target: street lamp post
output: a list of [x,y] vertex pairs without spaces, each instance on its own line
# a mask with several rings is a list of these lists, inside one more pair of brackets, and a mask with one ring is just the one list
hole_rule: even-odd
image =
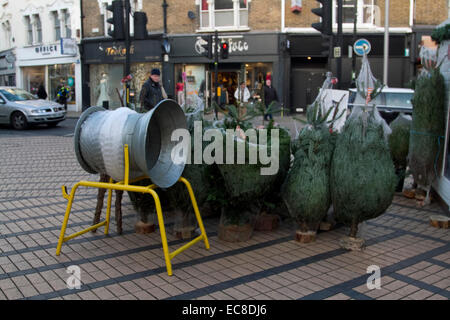
[[383,81],[384,85],[388,86],[388,69],[389,49],[389,0],[386,0],[385,5],[385,24],[384,45],[384,50],[383,77]]
[[[125,0],[125,41],[126,51],[125,68],[124,73],[125,73],[124,77],[126,77],[131,74],[130,68],[131,70],[130,63],[130,49],[131,45],[130,30],[130,17],[131,9],[130,0]],[[128,81],[126,83],[126,106],[129,107],[130,99],[130,85]]]

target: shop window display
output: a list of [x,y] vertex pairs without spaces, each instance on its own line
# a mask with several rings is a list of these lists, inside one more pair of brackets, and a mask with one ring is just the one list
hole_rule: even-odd
[[75,64],[61,64],[59,65],[51,65],[48,67],[49,85],[48,96],[49,94],[49,99],[53,100],[57,99],[58,90],[62,83],[69,89],[69,95],[67,101],[68,104],[75,104]]
[[205,65],[177,65],[175,68],[175,73],[177,85],[181,92],[177,92],[177,101],[182,105],[185,101],[187,105],[195,105],[197,100],[196,99],[197,96],[201,97],[205,97],[206,86],[205,81]]
[[251,98],[256,99],[261,99],[261,95],[267,74],[272,74],[272,63],[248,63],[245,68],[246,72],[246,83],[251,95]]
[[33,94],[37,94],[38,89],[41,84],[45,83],[45,67],[26,67],[22,69],[23,71],[23,88]]
[[[124,105],[124,85],[121,81],[123,78],[123,66],[120,64],[102,64],[98,65],[90,65],[90,83],[91,105],[103,106],[104,105],[103,101],[107,101],[107,106],[112,110],[116,109]],[[133,63],[130,68],[133,78],[130,83],[130,104],[133,109],[139,110],[139,97],[142,86],[148,79],[150,75],[150,71],[154,68],[161,68],[161,63]]]

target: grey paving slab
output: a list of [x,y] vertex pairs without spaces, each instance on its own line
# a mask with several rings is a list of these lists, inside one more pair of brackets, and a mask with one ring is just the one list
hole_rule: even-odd
[[[10,152],[0,154],[0,242],[0,299],[139,299],[143,300],[166,299],[232,299],[236,300],[257,299],[362,299],[449,299],[450,260],[449,249],[450,237],[448,231],[435,229],[428,224],[429,214],[444,213],[436,203],[424,208],[416,206],[415,201],[396,196],[385,214],[364,224],[363,229],[368,246],[361,252],[348,252],[339,248],[338,240],[349,231],[344,227],[318,234],[316,243],[300,244],[294,240],[295,225],[286,219],[275,232],[256,232],[247,243],[226,243],[217,238],[218,216],[213,216],[204,220],[211,244],[211,251],[206,251],[199,243],[173,261],[174,277],[167,277],[158,228],[156,233],[144,236],[133,233],[136,215],[126,194],[123,203],[123,235],[116,234],[113,221],[110,236],[104,236],[101,229],[95,234],[90,233],[65,243],[60,258],[54,255],[66,204],[61,195],[61,185],[67,185],[69,189],[80,179],[96,181],[99,177],[85,173],[76,162],[70,137],[46,135],[16,135],[0,136],[0,143],[14,146]],[[69,226],[69,233],[90,225],[96,203],[96,191],[81,190],[74,205]],[[379,265],[383,276],[381,291],[369,290],[366,285],[367,278],[366,267],[373,264]],[[68,290],[66,281],[70,275],[66,270],[69,266],[79,266],[81,271],[81,289]],[[168,232],[169,244],[172,250],[183,243]],[[168,229],[172,226],[169,216],[166,221]]]

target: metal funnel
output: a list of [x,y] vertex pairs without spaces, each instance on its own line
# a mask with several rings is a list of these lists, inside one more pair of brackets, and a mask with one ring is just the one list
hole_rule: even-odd
[[162,100],[154,109],[144,114],[137,113],[128,108],[120,108],[113,111],[108,111],[100,107],[91,107],[82,114],[76,126],[74,139],[75,151],[77,159],[83,169],[92,174],[106,174],[118,181],[124,180],[124,156],[123,147],[126,143],[129,147],[130,179],[147,174],[153,183],[162,188],[168,188],[177,182],[183,172],[186,160],[174,163],[172,157],[172,151],[179,141],[171,141],[172,133],[177,129],[187,129],[186,117],[180,106],[174,100]]

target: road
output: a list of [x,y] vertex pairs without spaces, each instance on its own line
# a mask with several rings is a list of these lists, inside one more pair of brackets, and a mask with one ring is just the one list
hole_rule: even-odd
[[57,124],[58,126],[51,128],[46,125],[41,125],[33,126],[21,131],[15,130],[11,127],[7,125],[0,125],[0,136],[12,136],[16,137],[33,136],[33,137],[40,136],[69,136],[73,135],[76,124],[78,119],[74,118],[69,118]]

